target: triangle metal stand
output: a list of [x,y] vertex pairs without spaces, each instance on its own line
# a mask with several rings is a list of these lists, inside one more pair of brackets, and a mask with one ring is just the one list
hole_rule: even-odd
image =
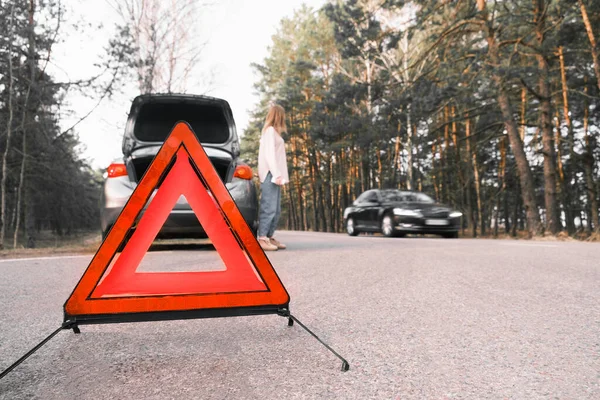
[[[75,334],[79,334],[80,330],[76,321],[67,321],[49,335],[9,367],[0,373],[0,379],[4,378],[6,375],[32,355],[55,336],[62,330],[67,330],[72,329]],[[337,352],[324,342],[313,332],[294,316],[290,313],[288,309],[281,309],[276,313],[279,315],[288,318],[288,325],[289,327],[293,326],[295,321],[299,325],[342,361],[341,371],[348,371],[350,367],[348,361],[341,356]]]
[[313,332],[294,316],[290,312],[288,309],[282,309],[279,311],[279,315],[288,318],[288,325],[289,327],[293,326],[295,321],[299,325],[311,335],[316,339],[332,353],[342,361],[342,365],[341,370],[345,372],[349,370],[350,366],[347,360],[344,358],[322,340]]
[[71,322],[63,324],[57,329],[49,335],[23,356],[10,366],[6,369],[0,373],[0,380],[4,377],[24,361],[32,355],[62,330],[67,329],[73,329],[74,333],[79,333],[79,329],[76,324]]

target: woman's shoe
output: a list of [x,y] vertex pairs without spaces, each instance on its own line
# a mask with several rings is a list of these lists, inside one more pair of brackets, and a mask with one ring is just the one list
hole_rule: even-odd
[[274,244],[273,245],[269,239],[258,239],[258,241],[261,247],[264,251],[276,251],[278,250],[278,246]]
[[277,247],[277,249],[286,249],[287,246],[279,242],[279,241],[272,237],[272,238],[269,239],[271,244]]

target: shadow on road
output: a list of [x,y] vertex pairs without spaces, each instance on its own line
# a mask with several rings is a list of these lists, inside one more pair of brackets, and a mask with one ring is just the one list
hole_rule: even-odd
[[212,243],[167,243],[155,242],[150,246],[149,251],[153,252],[170,251],[213,251],[216,249]]

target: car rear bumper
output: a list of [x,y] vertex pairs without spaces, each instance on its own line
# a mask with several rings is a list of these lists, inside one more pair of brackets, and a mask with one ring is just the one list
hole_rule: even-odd
[[[174,238],[178,237],[187,238],[205,238],[206,234],[195,214],[187,204],[184,205],[178,204],[171,212],[157,236],[159,238]],[[237,179],[225,185],[226,186],[244,218],[251,229],[255,231],[258,226],[258,200],[255,186],[253,182],[246,180]],[[109,199],[105,198],[104,205],[118,205],[111,207],[103,207],[101,214],[101,229],[105,235],[116,221],[127,201],[130,198],[126,196],[121,196],[118,201],[115,197]]]

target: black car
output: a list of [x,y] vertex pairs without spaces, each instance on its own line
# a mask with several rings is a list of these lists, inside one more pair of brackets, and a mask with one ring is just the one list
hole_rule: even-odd
[[397,189],[381,190],[373,189],[363,193],[354,201],[353,205],[344,210],[344,221],[347,232],[350,236],[355,236],[362,232],[380,232],[386,236],[403,236],[408,233],[436,234],[449,238],[457,238],[460,227],[462,213],[444,205],[436,203],[432,198],[421,192],[395,190]]

